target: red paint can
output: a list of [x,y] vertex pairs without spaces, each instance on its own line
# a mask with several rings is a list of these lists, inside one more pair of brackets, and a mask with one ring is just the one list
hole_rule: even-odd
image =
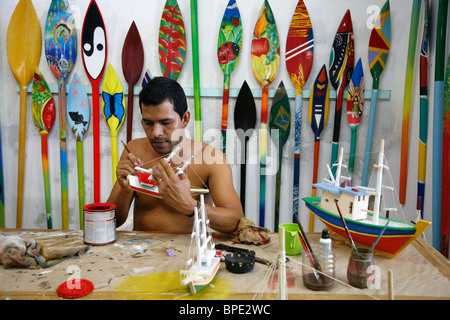
[[84,243],[91,245],[104,245],[116,242],[116,234],[115,230],[116,228],[115,213],[116,205],[107,203],[92,203],[84,206]]

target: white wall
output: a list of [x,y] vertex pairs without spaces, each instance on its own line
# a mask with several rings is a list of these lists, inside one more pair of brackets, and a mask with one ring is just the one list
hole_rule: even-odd
[[[386,155],[397,190],[399,178],[401,131],[407,51],[412,0],[391,0],[392,33],[390,54],[381,78],[380,90],[390,90],[390,100],[379,100],[374,135],[374,149],[383,137],[386,141]],[[131,22],[135,21],[141,35],[145,52],[145,69],[149,68],[153,76],[161,75],[158,54],[158,31],[165,0],[140,0],[118,1],[97,0],[107,28],[108,50],[108,62],[113,65],[124,87],[126,83],[121,69],[121,55],[123,42]],[[309,91],[322,64],[328,65],[330,50],[338,26],[346,10],[351,10],[355,39],[355,60],[362,56],[367,90],[373,87],[368,65],[368,43],[371,31],[366,24],[372,13],[366,9],[372,5],[383,6],[385,0],[305,0],[313,25],[315,46],[312,72],[304,88]],[[7,26],[18,0],[1,0],[0,5],[0,107],[0,111],[5,189],[6,227],[15,227],[16,210],[19,115],[19,98],[18,87],[10,70],[5,48]],[[201,87],[222,89],[223,74],[217,61],[216,50],[218,30],[228,0],[198,0]],[[40,136],[34,125],[28,108],[23,228],[46,228],[44,191],[41,161]],[[244,30],[242,54],[231,79],[231,89],[239,89],[245,79],[256,93],[262,88],[253,76],[250,61],[250,47],[252,34],[263,0],[238,0]],[[419,81],[415,76],[411,117],[407,196],[404,208],[407,222],[415,217],[417,173],[419,92]],[[281,61],[278,75],[271,87],[274,91],[282,80],[291,94],[294,88],[287,74],[285,60],[286,37],[297,0],[271,0],[270,4],[276,19],[281,47]],[[60,206],[60,172],[58,124],[57,119],[48,138],[54,228],[61,228]],[[302,196],[309,196],[311,191],[313,147],[313,134],[308,121],[308,100],[304,98],[300,179]],[[290,222],[292,209],[293,130],[284,148],[282,175],[282,194],[280,223]],[[68,129],[69,203],[69,228],[78,229],[77,167],[74,137]],[[431,221],[431,168],[434,61],[434,43],[435,31],[433,27],[432,33],[429,81],[429,119],[425,219]],[[101,188],[101,200],[105,202],[112,187],[109,128],[101,118],[102,181]],[[186,90],[193,87],[190,21],[190,0],[178,0],[184,18],[188,47],[185,64],[178,80]],[[246,216],[258,223],[259,213],[259,183],[259,165],[249,165]],[[204,133],[209,129],[220,130],[222,102],[221,97],[202,97],[201,102]],[[84,163],[86,204],[93,202],[92,122],[84,139]],[[319,181],[325,176],[325,164],[330,162],[331,145],[335,100],[330,101],[330,111],[327,124],[321,136]],[[273,231],[273,214],[275,191],[275,175],[267,177],[266,226]],[[370,106],[370,100],[366,100],[362,120],[358,130],[357,154],[364,153]],[[79,42],[85,13],[89,4],[89,0],[70,0],[75,14]],[[50,0],[33,0],[43,33]],[[350,130],[344,114],[341,130],[341,145],[347,155],[350,147]],[[85,73],[78,45],[78,55],[75,67],[67,83],[71,82],[73,73],[77,72],[85,86],[89,87],[90,83]],[[39,68],[50,85],[57,83],[47,64],[43,46]],[[135,98],[133,137],[144,136],[138,120],[137,97]],[[258,156],[258,144],[253,136],[250,150],[254,164]],[[230,100],[229,128],[234,128],[233,117],[235,100],[233,96]],[[123,149],[120,140],[126,140],[126,124],[119,131],[119,154]],[[239,192],[239,165],[233,165],[234,182]],[[356,183],[361,177],[363,156],[356,163]],[[436,27],[437,1],[432,2],[432,26]],[[301,204],[301,219],[306,226],[309,214]],[[215,130],[216,136],[209,141],[216,146],[220,146],[219,135]],[[232,160],[235,150],[230,144],[228,156]],[[189,101],[191,112],[194,113],[194,101],[191,95]],[[431,242],[431,226],[426,232],[427,241]],[[260,98],[256,98],[259,125]],[[294,96],[291,95],[291,111],[295,108]],[[316,223],[315,231],[321,231],[322,225]],[[188,128],[193,138],[193,125]],[[58,105],[58,95],[54,94],[55,102]],[[31,93],[27,105],[31,105]]]

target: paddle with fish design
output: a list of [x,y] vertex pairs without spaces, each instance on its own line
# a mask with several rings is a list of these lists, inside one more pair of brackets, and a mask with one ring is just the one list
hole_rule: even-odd
[[265,209],[266,161],[267,133],[268,103],[269,87],[275,78],[279,70],[280,54],[280,48],[277,28],[274,15],[267,0],[265,0],[260,10],[257,22],[254,29],[253,37],[251,47],[251,61],[253,74],[257,80],[262,86],[261,113],[260,140],[260,204],[259,225],[264,227]]
[[68,122],[72,132],[75,136],[76,140],[77,170],[78,178],[79,213],[79,217],[80,229],[83,230],[84,224],[84,211],[83,209],[85,204],[84,185],[84,175],[83,152],[83,138],[87,131],[90,119],[90,111],[87,93],[77,73],[75,73],[73,77],[72,82],[69,88],[68,101],[68,106],[67,110],[68,114]]
[[[328,115],[329,105],[329,79],[328,81],[326,66],[323,65],[314,83],[309,102],[309,119],[311,127],[314,133],[314,157],[313,184],[317,183],[318,166],[320,147],[320,135],[324,127],[325,127]],[[314,224],[314,217],[313,213],[310,213],[309,232],[313,232]],[[316,188],[312,186],[312,197],[315,197],[316,193]]]
[[93,137],[94,191],[94,202],[100,202],[100,92],[100,83],[106,66],[107,56],[107,41],[106,30],[101,13],[95,0],[91,0],[83,23],[81,40],[82,46],[82,58],[85,70],[92,86],[92,107]]
[[122,51],[122,67],[123,73],[128,84],[128,96],[127,131],[127,142],[131,140],[132,138],[133,110],[134,86],[140,78],[142,72],[144,61],[144,53],[143,46],[139,32],[134,21],[133,21],[125,39]]
[[281,179],[282,160],[283,148],[289,136],[291,124],[291,114],[289,101],[283,81],[281,81],[273,99],[273,104],[271,108],[269,126],[271,134],[271,137],[275,145],[278,146],[278,165],[276,177],[275,213],[274,217],[274,232],[278,232],[279,221],[280,205]]
[[[16,220],[16,227],[21,229],[23,214],[23,197],[25,164],[25,155],[27,100],[27,85],[32,80],[35,70],[39,63],[42,45],[42,39],[39,21],[31,0],[20,0],[14,11],[8,26],[6,47],[9,64],[12,72],[20,88],[19,142],[18,163],[17,207]],[[5,220],[3,215],[2,220]]]
[[51,201],[50,182],[48,160],[48,144],[47,137],[54,123],[56,112],[54,100],[48,85],[39,69],[36,67],[33,81],[32,94],[32,102],[31,106],[33,121],[41,136],[41,145],[42,163],[44,182],[45,201],[46,207],[46,214],[47,228],[52,229]]
[[51,70],[58,81],[59,103],[59,122],[60,144],[61,180],[61,197],[62,229],[68,229],[68,184],[66,138],[66,115],[67,111],[66,104],[66,92],[65,88],[66,80],[73,68],[77,57],[77,37],[75,21],[67,0],[52,0],[47,17],[46,26],[44,35],[45,51],[47,62]]
[[368,55],[369,59],[369,66],[373,79],[371,103],[370,106],[369,122],[366,145],[364,162],[361,186],[367,186],[367,182],[369,166],[371,155],[372,144],[378,95],[380,77],[385,67],[387,59],[389,54],[391,33],[391,26],[390,7],[389,0],[387,0],[381,10],[379,15],[376,19],[374,25],[369,41],[369,51]]
[[298,214],[299,200],[300,153],[301,140],[302,106],[302,97],[303,87],[309,77],[313,62],[313,53],[314,43],[313,30],[307,9],[303,0],[299,0],[292,18],[286,42],[286,66],[290,79],[294,86],[296,91],[295,104],[295,120],[294,165],[293,200],[293,218]]
[[224,74],[223,91],[222,116],[221,128],[222,136],[222,152],[226,155],[226,134],[228,118],[229,91],[231,74],[238,63],[241,51],[242,41],[242,24],[239,11],[236,0],[230,0],[225,11],[219,30],[218,45],[217,55],[220,66]]

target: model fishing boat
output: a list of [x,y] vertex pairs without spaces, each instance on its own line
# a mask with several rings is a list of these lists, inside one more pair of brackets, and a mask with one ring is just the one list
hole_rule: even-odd
[[180,270],[181,282],[182,286],[188,285],[191,292],[194,294],[198,292],[211,282],[218,270],[220,265],[220,258],[216,256],[215,246],[211,236],[208,232],[209,221],[206,216],[204,200],[204,196],[200,194],[200,208],[194,208],[194,219],[193,230],[191,236],[191,243],[187,262],[184,270]]
[[[129,175],[128,179],[131,189],[156,197],[161,198],[163,197],[160,195],[157,181],[153,178],[152,169],[145,169],[140,166],[134,168],[137,173],[136,175]],[[188,161],[184,162],[182,166],[175,168],[177,172],[177,176],[183,174],[188,166],[191,162],[195,156],[191,156]],[[209,190],[206,188],[199,188],[191,187],[191,193],[200,194],[209,193]],[[166,161],[170,163],[172,159],[176,156],[180,149],[180,147],[176,147],[173,152],[170,153],[168,157],[165,158]]]
[[[380,216],[380,212],[392,212],[397,211],[396,207],[389,208],[382,204],[382,191],[387,190],[393,191],[393,188],[382,184],[384,170],[389,170],[384,161],[384,140],[382,140],[378,160],[374,167],[376,171],[376,188],[345,186],[345,179],[350,179],[341,175],[343,164],[342,148],[338,160],[335,178],[328,166],[328,172],[331,179],[326,179],[321,183],[315,184],[315,187],[322,190],[322,196],[303,198],[307,206],[328,228],[334,236],[343,240],[349,240],[339,214],[340,210],[354,242],[361,247],[371,247],[389,221],[389,225],[385,230],[375,248],[374,252],[391,258],[395,257],[415,239],[421,235],[431,223],[420,219],[414,224],[399,221]],[[371,207],[371,197],[373,197],[373,206]]]

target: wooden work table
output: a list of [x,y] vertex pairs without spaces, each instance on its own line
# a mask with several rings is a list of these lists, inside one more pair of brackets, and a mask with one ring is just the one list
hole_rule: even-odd
[[[94,285],[94,291],[81,299],[215,299],[223,300],[234,299],[253,299],[256,292],[265,286],[266,290],[261,299],[277,299],[277,271],[267,287],[263,280],[270,268],[263,264],[257,263],[251,272],[244,274],[234,274],[228,271],[223,261],[213,282],[199,293],[191,296],[187,288],[180,285],[179,270],[184,268],[190,245],[190,235],[146,232],[122,231],[116,233],[116,242],[105,246],[93,246],[83,255],[69,258],[49,268],[34,269],[20,268],[5,269],[0,265],[0,299],[60,299],[55,290],[72,275],[66,272],[72,267],[78,268],[81,278],[91,280]],[[375,262],[380,268],[381,284],[379,289],[357,289],[350,286],[346,277],[347,265],[351,250],[351,246],[333,241],[333,248],[336,258],[336,281],[332,290],[320,292],[310,290],[304,287],[302,277],[301,256],[288,256],[289,260],[286,264],[288,289],[288,299],[388,299],[388,271],[393,270],[394,299],[450,299],[450,263],[420,237],[394,259],[375,255]],[[32,238],[43,243],[47,246],[77,246],[83,243],[83,232],[66,230],[24,230],[0,229],[2,235],[17,235],[24,238]],[[221,243],[247,248],[256,252],[256,256],[275,262],[277,258],[278,246],[278,234],[270,234],[271,240],[268,244],[260,246],[237,244],[232,243],[229,236],[214,233],[215,244]],[[318,243],[320,234],[308,234],[311,244]],[[176,254],[170,257],[165,250],[171,247]],[[266,295],[268,286],[270,295]]]

